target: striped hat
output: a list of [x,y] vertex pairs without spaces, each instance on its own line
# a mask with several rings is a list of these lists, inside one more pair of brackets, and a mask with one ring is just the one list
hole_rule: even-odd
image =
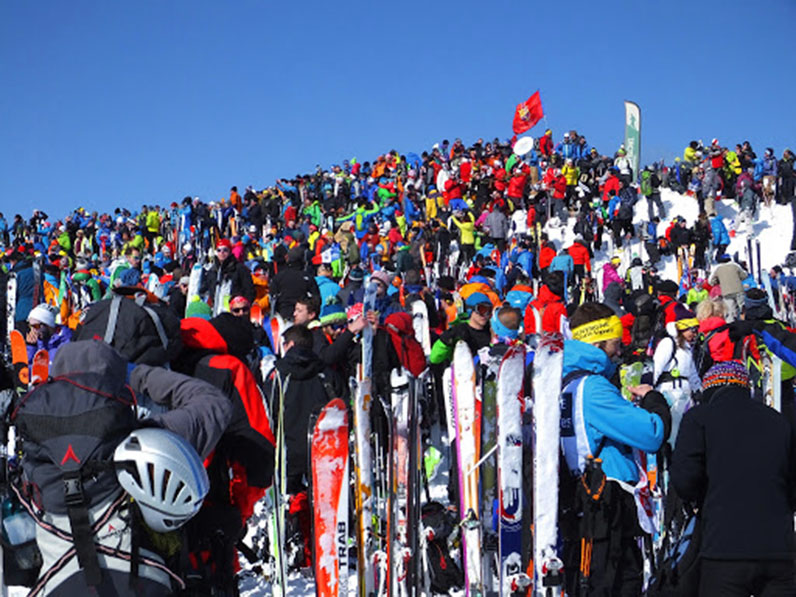
[[717,363],[710,367],[703,377],[702,384],[703,392],[713,388],[717,388],[721,386],[734,385],[748,389],[750,385],[748,373],[744,365],[739,361],[731,360]]

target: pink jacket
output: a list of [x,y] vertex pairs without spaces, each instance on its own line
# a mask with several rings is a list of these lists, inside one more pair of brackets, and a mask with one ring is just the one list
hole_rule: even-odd
[[617,282],[621,287],[623,284],[623,280],[619,275],[615,267],[610,262],[603,265],[603,284],[602,288],[604,293],[606,289],[612,282]]

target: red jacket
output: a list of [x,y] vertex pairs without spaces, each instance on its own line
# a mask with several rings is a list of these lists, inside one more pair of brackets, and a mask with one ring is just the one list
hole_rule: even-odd
[[546,157],[550,156],[553,150],[553,143],[551,135],[545,135],[540,138],[539,143],[539,149],[541,154]]
[[563,199],[566,194],[567,185],[565,176],[559,174],[555,179],[553,183],[553,190],[554,188],[553,197],[555,199]]
[[526,334],[538,333],[536,322],[538,316],[541,322],[542,331],[549,333],[561,332],[561,320],[566,318],[566,308],[560,297],[554,294],[546,285],[542,285],[536,299],[530,303],[526,309],[524,319],[524,329]]
[[446,206],[453,199],[458,199],[462,198],[462,186],[459,182],[452,179],[450,179],[445,182],[445,186],[443,196]]
[[511,198],[518,199],[523,196],[524,189],[528,179],[528,174],[523,170],[511,177],[508,187],[507,196]]
[[591,267],[589,251],[584,245],[578,242],[576,242],[567,249],[567,251],[572,258],[574,265],[585,265],[586,272],[591,272]]
[[544,245],[541,249],[539,253],[539,268],[542,270],[546,269],[551,263],[553,259],[557,255],[555,249],[549,245]]
[[504,168],[500,167],[494,171],[494,186],[496,190],[503,192],[506,188],[506,180],[507,174]]
[[472,163],[468,161],[464,161],[460,163],[459,171],[459,175],[462,182],[466,184],[470,182],[471,178],[472,168]]
[[604,202],[610,200],[610,191],[614,190],[618,196],[621,189],[621,183],[618,177],[610,175],[604,184],[603,189],[603,193],[602,198]]

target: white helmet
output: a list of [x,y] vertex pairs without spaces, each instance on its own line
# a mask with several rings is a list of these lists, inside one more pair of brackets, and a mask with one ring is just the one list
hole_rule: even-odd
[[170,532],[180,527],[198,512],[209,489],[209,480],[201,459],[194,448],[183,438],[167,430],[155,428],[146,428],[133,431],[114,451],[114,460],[118,481],[125,491],[135,500],[147,525],[156,532]]

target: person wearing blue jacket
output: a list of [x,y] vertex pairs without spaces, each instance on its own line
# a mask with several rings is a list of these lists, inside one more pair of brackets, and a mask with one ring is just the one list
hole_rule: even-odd
[[[569,321],[573,339],[564,342],[561,405],[561,440],[571,485],[562,482],[560,499],[564,510],[560,526],[564,533],[564,569],[579,572],[566,575],[567,594],[576,594],[575,588],[586,583],[589,595],[640,595],[642,587],[642,560],[638,538],[654,530],[650,520],[639,514],[649,503],[647,480],[642,464],[643,453],[656,453],[667,439],[671,429],[671,414],[663,396],[647,384],[630,388],[637,404],[625,400],[617,387],[611,383],[622,348],[622,324],[611,308],[601,303],[586,303],[577,308]],[[588,554],[580,554],[583,547],[591,552],[590,565]],[[567,510],[568,499],[572,508]]]
[[716,251],[715,261],[718,261],[719,256],[723,254],[730,243],[730,238],[726,227],[720,215],[715,215],[710,220],[711,224],[712,244]]

